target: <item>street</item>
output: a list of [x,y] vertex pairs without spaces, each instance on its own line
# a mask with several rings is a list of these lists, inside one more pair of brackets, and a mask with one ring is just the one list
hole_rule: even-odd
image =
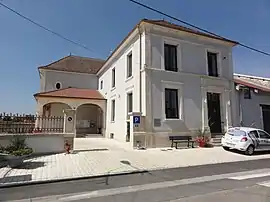
[[142,201],[155,202],[167,201],[182,202],[198,202],[209,201],[213,202],[218,201],[243,201],[247,202],[262,201],[270,201],[270,159],[262,159],[242,162],[238,162],[179,168],[153,171],[140,174],[122,175],[106,178],[97,178],[82,180],[61,182],[57,183],[13,187],[0,189],[0,201],[16,201],[20,202],[33,201],[71,201],[110,202],[114,201],[121,202],[138,202]]

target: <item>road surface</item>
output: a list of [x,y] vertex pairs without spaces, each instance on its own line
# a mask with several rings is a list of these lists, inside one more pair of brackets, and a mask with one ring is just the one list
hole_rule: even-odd
[[252,202],[256,201],[265,202],[270,202],[270,159],[258,160],[210,165],[154,171],[148,173],[118,176],[111,177],[62,182],[57,183],[34,185],[0,189],[0,201],[26,202],[31,201],[64,201],[97,202],[160,202],[164,201],[179,202],[216,202],[239,201]]

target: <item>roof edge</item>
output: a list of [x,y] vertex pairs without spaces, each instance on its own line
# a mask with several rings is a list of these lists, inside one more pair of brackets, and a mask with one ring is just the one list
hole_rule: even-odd
[[36,93],[33,95],[34,97],[39,96],[42,94],[55,92],[68,89],[70,88],[74,88],[72,87],[69,87],[65,88],[59,89],[48,91]]
[[80,99],[87,99],[90,100],[88,99],[93,100],[107,100],[104,98],[91,98],[79,97],[65,96],[60,96],[46,95],[39,95],[35,97],[48,97],[61,98],[65,98]]
[[[225,42],[234,44],[234,46],[239,44],[239,42],[231,40],[227,38],[220,36],[216,36],[212,34],[204,32],[194,28],[194,30],[190,28],[180,25],[173,23],[171,23],[173,27],[174,26],[178,26],[188,29],[186,30],[181,30],[181,31],[190,33],[196,35],[202,36],[208,38],[212,38],[220,41],[224,41]],[[142,22],[144,22],[155,25],[163,27],[172,28],[170,29],[175,29],[177,28],[173,28],[168,25],[162,25],[158,23],[158,21],[157,19],[155,23],[155,20],[143,19]],[[163,22],[167,22],[169,23],[171,22],[165,21]],[[197,32],[199,33],[194,33]]]

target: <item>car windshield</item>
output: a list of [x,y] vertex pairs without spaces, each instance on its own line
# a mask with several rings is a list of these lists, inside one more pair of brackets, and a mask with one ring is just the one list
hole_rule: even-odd
[[245,136],[246,135],[245,131],[237,129],[229,129],[227,133],[228,134],[234,136]]

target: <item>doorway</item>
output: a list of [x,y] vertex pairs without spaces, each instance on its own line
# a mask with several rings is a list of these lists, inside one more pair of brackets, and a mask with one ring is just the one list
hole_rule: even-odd
[[212,136],[219,135],[222,133],[221,120],[221,115],[220,98],[220,94],[218,93],[213,93],[207,92],[207,98],[208,116],[208,122],[210,129],[211,134]]
[[263,127],[266,132],[270,134],[270,105],[260,105],[261,107],[262,113],[263,123]]

